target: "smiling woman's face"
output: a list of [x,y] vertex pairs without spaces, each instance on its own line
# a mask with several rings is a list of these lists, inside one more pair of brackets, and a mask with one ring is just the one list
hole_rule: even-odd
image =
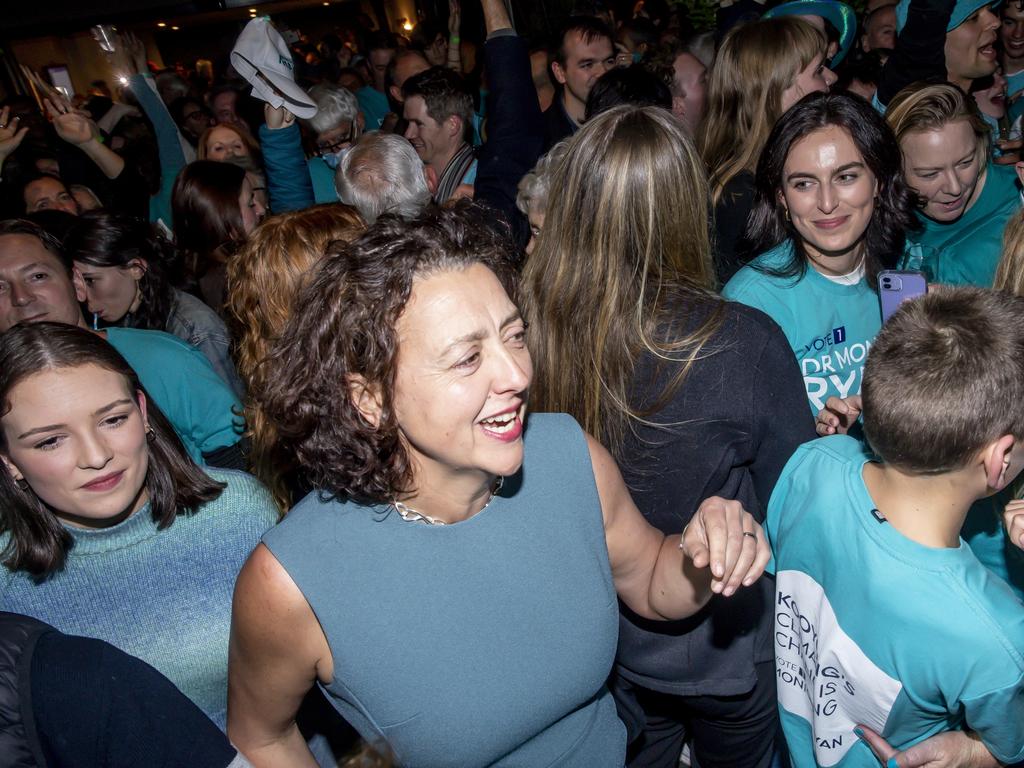
[[978,154],[978,140],[967,120],[956,120],[934,130],[912,132],[905,135],[900,143],[904,158],[904,173],[906,181],[921,198],[924,216],[939,222],[951,222],[960,218],[973,202],[978,188],[978,181],[983,169]]
[[411,296],[396,326],[399,343],[393,405],[398,424],[415,468],[416,485],[439,487],[458,476],[476,479],[515,474],[523,460],[523,421],[527,392],[532,376],[532,365],[525,341],[525,323],[492,270],[477,263],[467,268],[439,272],[415,280]]
[[23,379],[10,390],[7,404],[9,408],[0,421],[8,451],[2,462],[16,481],[26,481],[33,492],[65,522],[76,527],[101,528],[113,525],[140,509],[149,498],[145,485],[149,457],[146,436],[146,403],[142,394],[130,391],[129,383],[122,375],[89,363],[74,368],[48,369]]

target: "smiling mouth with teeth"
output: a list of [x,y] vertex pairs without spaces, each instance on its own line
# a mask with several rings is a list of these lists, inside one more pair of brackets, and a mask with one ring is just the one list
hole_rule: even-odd
[[480,422],[488,430],[499,434],[510,431],[514,427],[518,413],[517,411],[512,411],[485,419]]

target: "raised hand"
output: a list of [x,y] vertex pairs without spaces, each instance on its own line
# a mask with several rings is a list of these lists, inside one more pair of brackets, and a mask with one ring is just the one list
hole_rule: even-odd
[[18,148],[28,132],[28,127],[19,127],[20,118],[16,116],[12,119],[9,118],[10,108],[5,106],[0,112],[0,167],[9,156]]
[[292,125],[295,121],[295,115],[283,106],[281,107],[275,107],[265,102],[264,109],[265,122],[269,130],[278,130]]
[[43,103],[57,133],[61,139],[76,146],[84,145],[97,138],[99,134],[98,129],[95,124],[85,112],[73,109],[69,101],[61,96],[53,94],[48,98],[44,98]]
[[461,26],[461,9],[459,0],[449,0],[448,4],[449,8],[448,24],[449,36],[457,38],[459,37]]

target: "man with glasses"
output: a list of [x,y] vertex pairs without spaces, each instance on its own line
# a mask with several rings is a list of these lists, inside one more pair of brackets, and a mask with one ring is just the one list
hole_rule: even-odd
[[338,202],[334,178],[340,157],[364,132],[365,122],[356,97],[345,88],[324,83],[313,87],[308,93],[319,109],[314,117],[302,121],[315,135],[315,155],[307,161],[302,147],[300,130],[293,115],[284,108],[265,107],[267,122],[260,129],[260,142],[262,147],[272,209],[276,213],[301,209],[316,203]]

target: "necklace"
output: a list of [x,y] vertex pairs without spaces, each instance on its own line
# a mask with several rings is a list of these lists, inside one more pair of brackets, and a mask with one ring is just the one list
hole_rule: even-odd
[[[397,500],[392,500],[391,505],[398,513],[403,520],[411,522],[421,522],[431,525],[448,525],[445,521],[430,516],[413,509],[402,502]],[[488,500],[481,509],[480,512],[487,508],[502,487],[504,479],[502,476],[498,476],[492,486]]]

